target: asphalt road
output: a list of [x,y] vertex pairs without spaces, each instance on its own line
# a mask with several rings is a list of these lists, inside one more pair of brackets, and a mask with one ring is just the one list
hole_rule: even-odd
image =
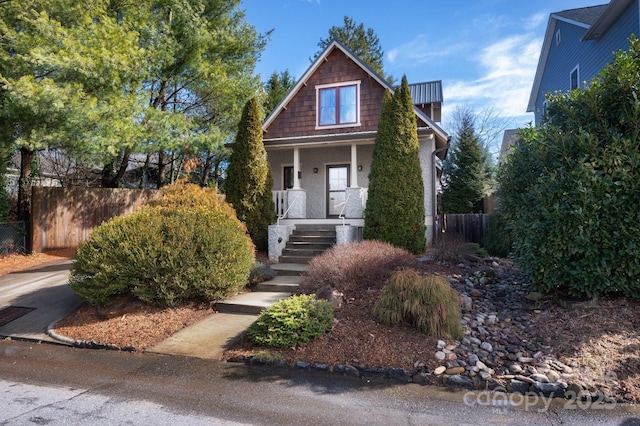
[[520,407],[511,407],[514,400],[484,398],[480,395],[449,391],[434,387],[402,384],[388,380],[369,380],[329,374],[247,366],[193,358],[79,349],[56,345],[20,341],[0,340],[0,425],[113,424],[151,425],[172,423],[177,424],[330,425],[539,425],[640,425],[640,409],[619,406],[587,411],[568,406],[566,401],[555,401],[547,407],[541,401],[535,406],[520,400]]

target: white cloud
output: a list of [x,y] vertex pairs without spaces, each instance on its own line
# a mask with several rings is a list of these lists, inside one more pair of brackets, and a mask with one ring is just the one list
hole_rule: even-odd
[[405,68],[409,65],[414,66],[426,63],[436,58],[443,58],[448,56],[452,56],[459,52],[463,48],[463,44],[459,43],[453,43],[449,44],[445,42],[435,40],[431,40],[424,34],[419,34],[416,38],[404,44],[390,50],[386,55],[389,63],[395,67]]
[[523,26],[525,30],[533,30],[538,28],[539,26],[547,21],[549,14],[544,12],[540,12],[523,20]]
[[445,102],[443,114],[448,118],[457,105],[468,105],[477,110],[491,107],[501,116],[519,118],[524,121],[527,116],[526,109],[541,47],[542,40],[528,35],[515,35],[501,40],[483,49],[475,59],[482,74],[479,78],[469,81],[462,80],[445,82],[443,89]]

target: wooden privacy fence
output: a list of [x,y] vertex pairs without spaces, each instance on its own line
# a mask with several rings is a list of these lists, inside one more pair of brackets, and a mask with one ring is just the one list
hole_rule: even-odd
[[156,197],[157,192],[153,190],[141,190],[71,187],[33,187],[32,192],[31,249],[35,254],[48,250],[67,248],[74,248],[87,239],[92,230],[108,219],[121,215],[131,213],[152,199]]
[[442,226],[441,231],[446,233],[446,235],[460,235],[468,242],[477,243],[482,245],[489,221],[489,214],[444,214],[441,221]]

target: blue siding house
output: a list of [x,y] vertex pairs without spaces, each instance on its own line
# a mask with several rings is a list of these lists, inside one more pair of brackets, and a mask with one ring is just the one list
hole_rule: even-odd
[[640,36],[640,0],[611,0],[609,4],[561,11],[550,15],[531,93],[527,112],[534,112],[536,125],[541,121],[546,93],[560,91],[564,92],[577,88],[584,87],[585,82],[590,82],[608,62],[612,60],[616,51],[627,50],[631,33]]

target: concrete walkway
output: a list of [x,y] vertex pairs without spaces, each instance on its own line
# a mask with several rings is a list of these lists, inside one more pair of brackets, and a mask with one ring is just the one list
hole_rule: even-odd
[[[65,344],[69,343],[51,337],[47,331],[53,324],[66,316],[83,303],[83,299],[76,296],[68,285],[69,275],[72,263],[72,259],[65,259],[40,266],[31,270],[0,276],[0,337],[6,337]],[[147,351],[160,354],[188,356],[209,359],[220,359],[224,350],[238,338],[257,317],[259,311],[281,299],[289,296],[295,292],[307,265],[295,265],[280,264],[274,265],[280,275],[255,287],[253,292],[244,293],[216,304],[216,313],[180,331]]]
[[274,303],[295,293],[296,289],[302,278],[300,274],[307,270],[307,265],[291,264],[277,264],[272,266],[279,271],[277,276],[270,280],[260,284],[251,292],[240,294],[216,304],[217,313],[186,328],[171,336],[157,345],[147,350],[147,352],[171,355],[179,355],[210,359],[220,359],[225,349],[231,346],[246,330],[256,319],[259,312]]

